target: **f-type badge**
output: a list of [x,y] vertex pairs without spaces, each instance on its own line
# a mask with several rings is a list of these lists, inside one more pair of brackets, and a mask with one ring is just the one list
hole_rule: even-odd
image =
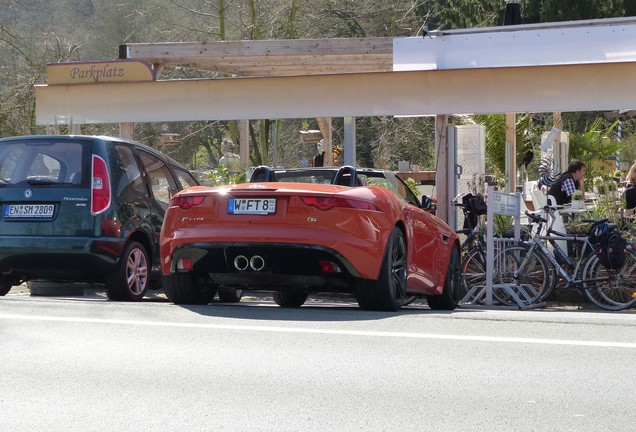
[[28,189],[26,190],[25,190],[24,194],[25,198],[31,198],[33,193],[32,190]]

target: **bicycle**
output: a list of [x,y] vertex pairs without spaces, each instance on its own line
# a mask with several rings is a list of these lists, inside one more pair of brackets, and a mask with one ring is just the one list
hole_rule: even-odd
[[464,303],[470,300],[474,286],[481,286],[485,285],[486,265],[486,247],[483,234],[483,229],[477,227],[481,226],[479,217],[483,213],[483,209],[476,209],[474,203],[471,198],[484,201],[482,196],[469,194],[463,195],[460,194],[454,198],[451,204],[456,207],[461,208],[464,218],[464,227],[455,232],[466,236],[461,245],[462,255],[462,273],[461,271],[462,284],[460,290],[460,303]]
[[[465,234],[466,238],[462,244],[463,257],[462,262],[462,289],[460,293],[460,303],[474,302],[481,305],[485,302],[485,298],[483,289],[486,285],[487,269],[487,251],[483,227],[477,228],[479,220],[477,216],[485,213],[485,201],[480,211],[476,211],[471,204],[470,193],[467,200],[465,195],[459,203],[458,196],[453,200],[452,205],[462,208],[465,218],[464,228],[455,232],[459,234]],[[533,290],[542,290],[545,283],[544,275],[547,264],[541,257],[534,253],[534,261],[526,264],[526,273],[518,278],[519,283],[529,287]],[[492,289],[494,304],[510,304],[509,297],[505,290]],[[494,257],[498,256],[507,245],[505,244],[514,240],[507,238],[496,238],[494,242]],[[496,259],[493,266],[493,284],[503,283],[500,267]]]
[[[550,264],[543,272],[546,282],[541,290],[534,290],[530,303],[543,301],[553,292],[560,278],[564,281],[565,288],[579,289],[594,304],[600,308],[614,311],[626,309],[636,304],[636,251],[633,243],[628,243],[625,264],[619,269],[614,269],[604,264],[599,258],[599,247],[600,236],[616,229],[615,225],[608,223],[608,219],[586,219],[582,221],[591,224],[587,236],[573,235],[556,231],[552,228],[553,222],[547,227],[545,234],[541,234],[543,227],[549,221],[536,213],[526,212],[526,216],[538,227],[528,243],[519,243],[506,249],[496,258],[498,283],[507,283],[519,288],[521,279],[530,265],[534,264],[532,256],[540,256]],[[561,249],[557,242],[559,240],[582,242],[579,260],[573,260]],[[556,208],[547,207],[543,210],[553,217]],[[552,250],[548,249],[548,244],[552,246]]]

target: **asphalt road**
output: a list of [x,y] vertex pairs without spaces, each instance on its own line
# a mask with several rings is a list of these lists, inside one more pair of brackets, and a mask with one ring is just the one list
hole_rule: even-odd
[[140,303],[112,303],[99,293],[75,297],[36,297],[13,292],[0,300],[0,430],[15,431],[486,431],[635,431],[636,392],[633,375],[636,367],[636,313],[569,310],[529,310],[465,309],[447,313],[433,312],[423,305],[405,308],[398,313],[365,312],[348,302],[312,301],[298,310],[283,309],[262,298],[251,298],[238,304],[185,307],[170,304],[158,293]]

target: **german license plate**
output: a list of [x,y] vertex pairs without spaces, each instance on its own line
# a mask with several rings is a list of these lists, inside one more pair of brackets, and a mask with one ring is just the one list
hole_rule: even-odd
[[230,198],[228,201],[228,207],[227,209],[229,214],[250,214],[254,215],[265,214],[274,214],[276,211],[276,198],[264,198],[260,199],[252,198]]
[[11,204],[5,205],[4,212],[4,218],[50,218],[54,215],[55,205],[51,204]]

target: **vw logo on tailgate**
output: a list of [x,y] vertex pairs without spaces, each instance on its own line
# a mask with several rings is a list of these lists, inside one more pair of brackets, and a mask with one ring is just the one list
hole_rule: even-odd
[[25,189],[24,196],[26,198],[31,198],[33,194],[32,190],[28,189],[26,191]]

